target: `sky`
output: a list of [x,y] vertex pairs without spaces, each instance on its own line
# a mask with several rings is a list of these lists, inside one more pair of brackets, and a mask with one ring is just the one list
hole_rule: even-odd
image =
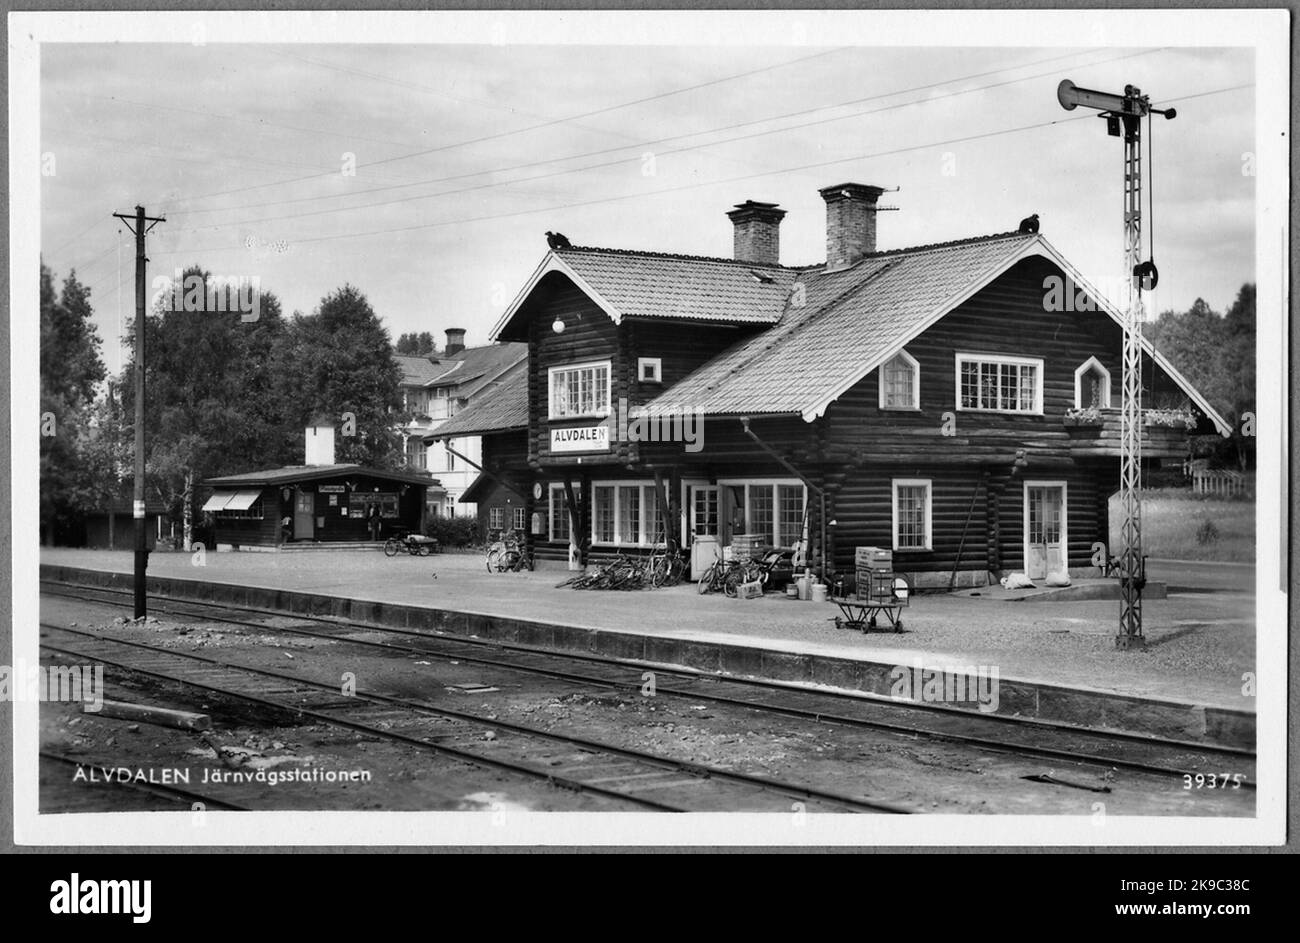
[[746,199],[778,203],[788,211],[781,229],[783,263],[812,265],[825,259],[825,210],[817,189],[846,181],[889,187],[878,222],[878,248],[890,249],[1010,230],[1029,213],[1039,213],[1043,234],[1089,279],[1114,279],[1122,261],[1122,144],[1091,111],[1063,111],[1055,96],[1060,80],[1110,92],[1135,84],[1159,107],[1177,106],[1176,120],[1153,120],[1153,217],[1147,221],[1161,278],[1153,309],[1184,309],[1200,296],[1221,312],[1254,273],[1255,178],[1247,172],[1255,145],[1253,52],[1249,49],[1067,48],[955,48],[261,44],[96,44],[45,44],[41,54],[41,151],[51,170],[41,181],[42,258],[60,281],[72,268],[90,288],[108,368],[121,369],[120,326],[133,310],[134,239],[111,215],[141,205],[167,219],[149,234],[150,279],[196,263],[217,275],[257,277],[288,312],[309,312],[345,282],[359,287],[393,334],[464,327],[469,344],[487,343],[492,327],[546,253],[545,231],[562,231],[575,244],[731,257],[733,232],[724,212]]

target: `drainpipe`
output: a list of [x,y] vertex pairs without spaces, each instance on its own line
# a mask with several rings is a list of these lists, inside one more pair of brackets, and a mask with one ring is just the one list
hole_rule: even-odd
[[750,427],[750,417],[740,417],[740,421],[745,432],[759,447],[782,467],[804,483],[807,488],[818,496],[820,504],[820,563],[818,575],[825,583],[827,567],[827,524],[825,491],[813,482],[802,472],[777,451],[757,436]]

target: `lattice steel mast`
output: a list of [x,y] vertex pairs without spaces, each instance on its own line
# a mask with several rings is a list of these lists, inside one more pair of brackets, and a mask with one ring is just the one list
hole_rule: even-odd
[[1123,547],[1120,557],[1122,601],[1116,647],[1123,650],[1143,647],[1142,596],[1145,583],[1145,561],[1142,553],[1141,504],[1140,498],[1142,421],[1141,396],[1142,325],[1144,318],[1143,290],[1154,288],[1159,276],[1152,260],[1143,263],[1141,121],[1153,113],[1174,119],[1176,111],[1151,108],[1148,97],[1129,84],[1121,96],[1079,88],[1066,79],[1058,87],[1058,102],[1069,111],[1080,105],[1097,109],[1106,120],[1109,135],[1124,137],[1124,263],[1126,294],[1124,313],[1120,497],[1123,520],[1121,535]]

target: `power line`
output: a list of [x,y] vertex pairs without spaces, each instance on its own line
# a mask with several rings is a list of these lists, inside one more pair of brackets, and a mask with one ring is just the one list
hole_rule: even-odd
[[[1087,53],[1072,53],[1013,66],[955,77],[937,82],[751,120],[643,141],[639,143],[533,161],[496,168],[379,187],[373,187],[341,194],[328,194],[223,207],[202,208],[185,211],[186,215],[231,211],[331,199],[343,199],[365,194],[454,181],[530,168],[565,161],[598,156],[747,127],[755,125],[927,90],[962,81],[967,81],[1021,68],[1057,61]],[[1015,79],[915,102],[906,102],[882,108],[769,130],[755,134],[708,142],[660,153],[672,154],[820,124],[866,116],[895,108],[1003,86],[1040,77],[1050,73],[1036,73]],[[1078,67],[1085,69],[1122,59],[1159,52],[1164,50],[1145,50],[1088,63]],[[618,165],[628,158],[566,170],[562,174]],[[559,175],[559,173],[525,178],[521,181],[503,181],[494,185],[503,185]],[[460,189],[444,193],[466,192]],[[427,197],[445,195],[438,192]]]
[[[569,116],[553,119],[521,128],[439,146],[434,148],[359,165],[358,169],[424,156],[429,154],[511,136],[575,121],[594,116],[733,81],[841,52],[850,47],[840,47],[791,60],[681,88]],[[185,202],[310,180],[324,175],[319,174],[311,176],[198,195]]]

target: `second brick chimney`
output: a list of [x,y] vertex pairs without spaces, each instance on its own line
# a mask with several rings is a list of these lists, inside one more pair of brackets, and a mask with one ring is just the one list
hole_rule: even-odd
[[765,265],[779,265],[779,225],[787,211],[778,208],[777,204],[751,201],[740,204],[727,213],[734,225],[734,259],[740,261]]
[[876,206],[879,196],[886,191],[880,187],[851,183],[846,183],[819,190],[826,204],[827,269],[833,270],[851,266],[865,256],[876,251]]
[[445,330],[446,338],[446,343],[444,353],[445,356],[454,356],[465,349],[465,337],[466,331],[463,329],[454,328]]

